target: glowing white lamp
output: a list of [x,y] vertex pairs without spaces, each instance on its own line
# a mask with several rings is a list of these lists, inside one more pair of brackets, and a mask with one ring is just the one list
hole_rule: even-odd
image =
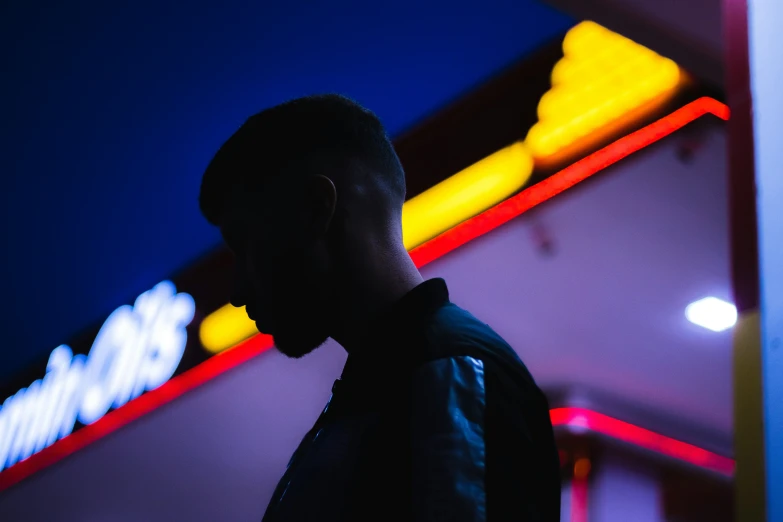
[[730,303],[714,297],[708,297],[689,304],[686,308],[685,313],[687,319],[695,324],[713,331],[718,332],[724,331],[734,326],[737,320],[737,311],[735,306]]

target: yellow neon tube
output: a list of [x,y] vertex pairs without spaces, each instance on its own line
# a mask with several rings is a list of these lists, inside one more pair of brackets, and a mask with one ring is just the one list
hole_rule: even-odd
[[[406,202],[403,207],[403,240],[408,251],[417,246],[506,199],[522,188],[533,173],[533,160],[525,145],[517,142],[492,154]],[[208,352],[217,353],[236,345],[257,332],[255,325],[247,316],[244,307],[236,308],[228,304],[209,315],[201,322],[200,335],[202,344]]]
[[580,23],[569,31],[563,42],[564,58],[557,63],[551,74],[552,89],[541,98],[538,107],[539,122],[530,129],[525,142],[535,158],[547,158],[623,117],[623,116],[676,89],[681,80],[681,71],[675,63],[638,44],[595,23],[590,21]]
[[208,352],[219,353],[258,333],[254,322],[249,319],[244,306],[239,308],[227,304],[205,317],[200,326],[200,339],[203,346]]
[[524,144],[517,142],[492,154],[406,202],[403,208],[403,240],[408,251],[417,246],[506,199],[522,188],[533,173],[533,159]]

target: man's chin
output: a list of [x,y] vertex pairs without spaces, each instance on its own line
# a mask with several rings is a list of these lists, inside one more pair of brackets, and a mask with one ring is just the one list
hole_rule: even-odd
[[271,327],[270,326],[263,323],[258,320],[252,320],[255,324],[256,329],[260,334],[273,336],[274,334]]
[[328,337],[324,336],[305,336],[300,334],[296,335],[286,335],[282,333],[273,335],[274,344],[277,350],[287,357],[297,359],[309,354],[322,345],[327,341]]

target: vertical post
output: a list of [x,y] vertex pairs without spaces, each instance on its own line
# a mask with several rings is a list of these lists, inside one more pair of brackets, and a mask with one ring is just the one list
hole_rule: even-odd
[[759,270],[760,274],[761,348],[766,488],[766,505],[768,521],[783,522],[783,396],[783,140],[780,135],[783,130],[783,54],[781,50],[780,33],[783,28],[783,4],[778,0],[749,0],[749,15],[750,81],[754,107],[754,137]]
[[779,33],[783,25],[783,4],[774,0],[725,0],[723,13],[726,46],[727,96],[733,114],[729,126],[729,152],[731,202],[732,270],[735,299],[741,317],[735,333],[734,360],[736,476],[737,520],[745,522],[783,521],[783,498],[772,493],[783,491],[783,342],[783,208],[780,204],[783,194],[783,147],[779,138],[783,121],[783,105],[780,94],[783,83],[783,65],[779,48]]
[[731,110],[731,117],[728,124],[728,157],[729,171],[731,261],[734,298],[739,314],[739,320],[735,329],[733,362],[735,457],[738,463],[735,475],[736,520],[751,522],[762,522],[766,521],[765,496],[762,369],[759,318],[759,285],[753,135],[753,113],[750,83],[748,9],[747,0],[723,0],[723,13],[727,102]]
[[587,457],[582,457],[577,459],[574,465],[574,472],[570,487],[570,515],[569,522],[588,522],[589,499],[589,485],[588,478],[590,473],[591,463]]

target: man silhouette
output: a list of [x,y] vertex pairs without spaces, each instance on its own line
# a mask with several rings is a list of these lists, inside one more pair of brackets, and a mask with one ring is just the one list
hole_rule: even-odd
[[296,99],[254,115],[220,148],[203,176],[199,203],[206,218],[219,228],[236,259],[232,305],[244,306],[260,332],[271,334],[279,351],[290,357],[303,357],[331,337],[347,351],[349,358],[327,406],[292,457],[264,515],[264,522],[293,521],[505,521],[559,521],[560,497],[559,465],[546,399],[516,354],[491,328],[449,301],[447,286],[441,278],[424,281],[403,245],[401,220],[405,191],[404,171],[379,119],[370,111],[340,95],[321,95]]

